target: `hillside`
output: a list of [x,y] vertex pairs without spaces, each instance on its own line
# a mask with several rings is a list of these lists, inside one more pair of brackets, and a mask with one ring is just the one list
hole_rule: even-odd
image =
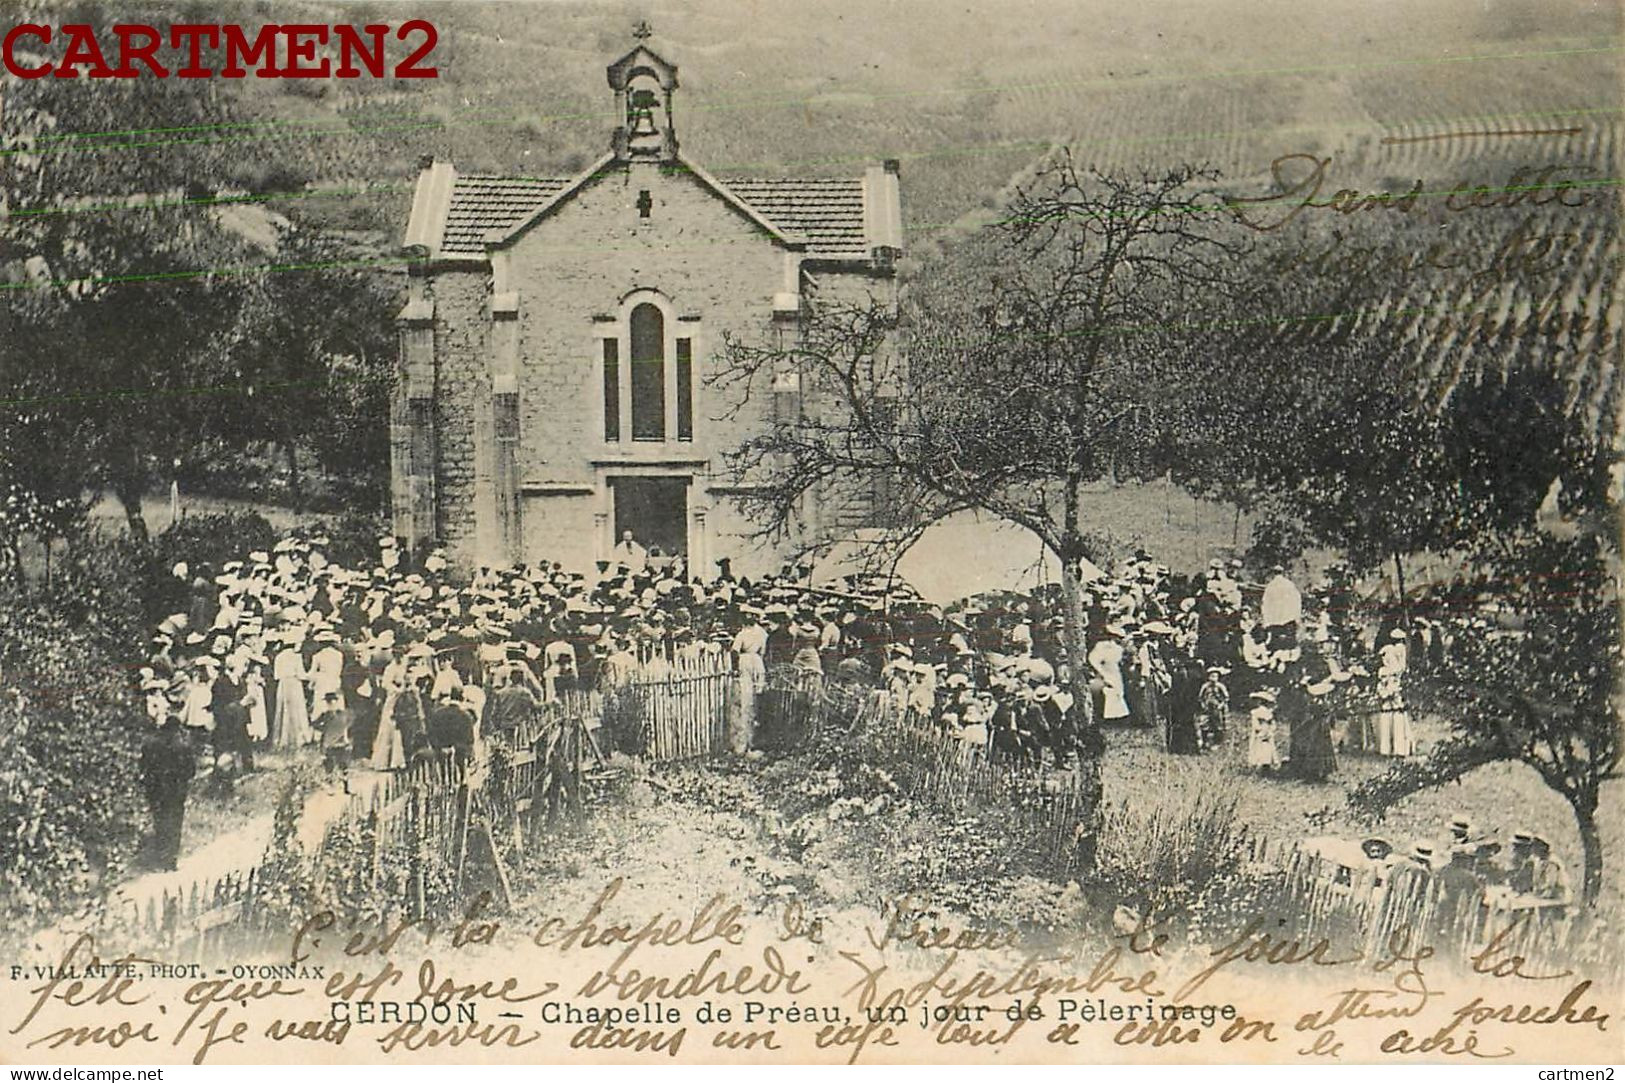
[[[700,7],[655,3],[465,3],[413,7],[440,27],[437,81],[267,82],[242,88],[252,126],[228,134],[243,182],[260,191],[290,191],[314,180],[344,188],[386,186],[374,194],[298,200],[293,213],[322,224],[398,230],[418,158],[448,155],[463,170],[512,174],[569,173],[599,153],[612,122],[603,66],[629,44],[632,24],[645,17],[656,31],[652,44],[683,67],[676,117],[685,150],[715,174],[838,174],[884,156],[902,159],[909,230],[920,241],[996,200],[999,190],[1053,144],[1070,143],[1083,159],[1116,169],[1199,159],[1237,178],[1258,177],[1279,153],[1336,154],[1370,184],[1478,156],[1517,159],[1531,152],[1528,139],[1484,139],[1379,147],[1377,138],[1564,115],[1583,132],[1539,145],[1539,154],[1609,161],[1617,146],[1619,13],[1616,7],[1577,3],[1371,3],[1310,13],[1288,3],[1126,5],[1038,0],[962,9],[913,0],[884,4],[725,0]],[[314,21],[402,20],[399,7],[321,2],[298,5]],[[133,154],[163,154],[162,140],[151,140]]]

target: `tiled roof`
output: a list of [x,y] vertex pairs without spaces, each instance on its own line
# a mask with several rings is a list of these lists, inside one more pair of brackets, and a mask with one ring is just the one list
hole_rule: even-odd
[[[865,238],[864,183],[861,178],[843,179],[727,179],[721,183],[780,229],[807,237],[809,255],[833,259],[866,259],[870,256]],[[442,254],[457,256],[484,255],[484,238],[488,231],[509,229],[542,207],[572,183],[571,178],[523,178],[457,174],[452,190],[440,246]]]
[[523,178],[471,175],[458,175],[453,188],[442,237],[441,252],[453,255],[484,255],[484,235],[488,230],[509,228],[544,205],[570,184],[570,178]]
[[868,259],[870,254],[865,236],[864,183],[861,178],[811,179],[771,179],[725,178],[722,183],[775,224],[788,231],[806,235],[810,255],[840,259]]

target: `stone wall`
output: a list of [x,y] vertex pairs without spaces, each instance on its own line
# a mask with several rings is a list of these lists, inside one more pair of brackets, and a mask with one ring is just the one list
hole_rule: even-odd
[[489,409],[490,385],[485,351],[490,274],[483,269],[475,271],[441,271],[430,278],[428,295],[435,305],[436,386],[435,397],[437,508],[436,536],[449,548],[461,553],[474,536],[475,410]]
[[[594,460],[645,457],[709,459],[770,416],[771,400],[765,395],[730,422],[722,418],[727,409],[703,378],[716,370],[712,358],[721,345],[723,330],[758,337],[770,326],[773,295],[786,289],[783,250],[691,175],[665,173],[656,165],[640,165],[602,175],[514,243],[507,286],[519,296],[520,405],[522,434],[518,456],[520,475],[556,481],[591,482]],[[699,323],[667,327],[668,336],[691,333],[695,340],[695,438],[691,445],[669,440],[663,449],[623,439],[618,445],[605,445],[600,405],[601,361],[594,317],[623,318],[623,299],[634,290],[653,290],[669,300],[674,316],[699,316]],[[640,219],[636,201],[644,189],[651,193],[651,217]]]

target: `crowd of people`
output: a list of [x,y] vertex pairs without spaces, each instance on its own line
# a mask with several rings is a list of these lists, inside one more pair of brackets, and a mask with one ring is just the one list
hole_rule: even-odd
[[1172,754],[1206,754],[1226,747],[1233,718],[1246,718],[1245,762],[1267,772],[1323,780],[1334,770],[1339,749],[1403,757],[1415,748],[1404,693],[1413,645],[1400,629],[1363,626],[1351,605],[1339,606],[1340,580],[1329,578],[1310,605],[1280,568],[1260,589],[1242,583],[1240,561],[1215,561],[1201,577],[1174,576],[1142,552],[1089,583],[1078,614],[1087,664],[1075,675],[1063,645],[1065,618],[1059,588],[986,596],[943,608],[884,575],[854,575],[814,588],[807,564],[753,579],[734,575],[726,558],[705,575],[626,536],[592,573],[535,563],[459,577],[438,550],[414,563],[389,536],[379,540],[376,560],[348,568],[328,557],[328,538],[296,535],[217,568],[175,567],[189,604],[159,623],[139,683],[159,731],[142,762],[160,835],[160,861],[172,862],[192,763],[176,731],[209,748],[219,785],[255,768],[255,755],[317,746],[328,765],[397,770],[426,758],[471,754],[480,741],[504,738],[545,702],[613,687],[650,668],[693,666],[726,653],[748,719],[774,670],[820,674],[835,682],[885,688],[898,704],[960,742],[967,756],[1063,766],[1090,750],[1082,697],[1105,725],[1153,727]]
[[[1241,561],[1217,559],[1198,577],[1175,576],[1143,552],[1087,584],[1078,620],[1087,655],[1080,679],[1073,679],[1063,646],[1065,617],[1058,588],[998,604],[958,606],[944,616],[944,633],[925,643],[896,641],[882,673],[896,698],[966,744],[970,754],[1064,765],[1085,749],[1092,728],[1081,725],[1080,695],[1090,697],[1090,716],[1106,725],[1154,729],[1169,753],[1196,756],[1238,746],[1247,764],[1264,773],[1320,782],[1335,772],[1339,752],[1398,757],[1413,755],[1416,743],[1405,691],[1413,654],[1439,663],[1445,643],[1428,621],[1416,621],[1417,636],[1354,605],[1346,577],[1333,568],[1310,598],[1277,566],[1263,585],[1243,583]],[[1232,716],[1245,718],[1245,730],[1231,742]]]
[[1412,880],[1410,896],[1421,896],[1430,882],[1437,886],[1440,904],[1434,909],[1434,921],[1443,924],[1476,915],[1481,903],[1502,910],[1528,910],[1537,922],[1557,917],[1573,899],[1568,873],[1545,838],[1525,827],[1512,831],[1505,842],[1479,831],[1467,815],[1459,814],[1449,822],[1447,838],[1418,840],[1407,850],[1397,849],[1384,839],[1370,837],[1357,844],[1339,839],[1308,840],[1309,848],[1330,862],[1341,882],[1350,883],[1361,870],[1372,872],[1379,881],[1395,878]]

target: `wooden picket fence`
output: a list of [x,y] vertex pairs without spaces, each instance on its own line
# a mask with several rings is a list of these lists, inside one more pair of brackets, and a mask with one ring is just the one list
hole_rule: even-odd
[[[1583,906],[1532,906],[1531,901],[1479,891],[1452,891],[1445,882],[1405,863],[1383,871],[1371,865],[1352,869],[1297,841],[1281,842],[1250,835],[1245,841],[1247,873],[1268,883],[1264,898],[1248,898],[1248,909],[1295,918],[1297,935],[1360,948],[1367,959],[1386,959],[1391,949],[1412,950],[1423,944],[1433,947],[1436,958],[1467,966],[1493,944],[1492,965],[1522,955],[1526,972],[1560,973],[1572,970],[1617,979],[1622,976],[1616,915]],[[873,692],[859,712],[865,757],[890,772],[902,791],[949,813],[994,813],[1018,837],[1030,840],[1028,852],[1043,871],[1058,879],[1075,875],[1097,801],[1076,776],[1043,771],[1024,764],[992,764],[912,711],[900,710],[883,693]]]
[[1076,875],[1091,843],[1100,799],[1080,773],[1046,771],[1026,761],[991,763],[981,751],[940,730],[930,718],[900,707],[886,692],[825,688],[824,728],[840,725],[862,744],[864,758],[889,773],[901,791],[951,816],[976,816],[1025,841],[1025,854],[1037,871],[1061,881]]
[[1393,949],[1412,951],[1425,944],[1440,961],[1467,967],[1480,956],[1491,966],[1522,956],[1525,973],[1579,971],[1596,978],[1621,976],[1617,933],[1607,912],[1579,905],[1534,904],[1533,900],[1490,892],[1452,890],[1444,881],[1405,861],[1386,867],[1368,863],[1353,867],[1299,843],[1249,839],[1252,871],[1273,881],[1273,898],[1265,904],[1272,912],[1297,916],[1299,936],[1326,937],[1338,944],[1359,948],[1366,959],[1387,959]]
[[[96,911],[95,926],[102,931],[116,930],[133,944],[166,950],[166,959],[206,958],[224,946],[288,935],[287,920],[316,904],[349,903],[359,909],[388,907],[392,915],[441,915],[467,899],[470,888],[486,889],[501,897],[509,891],[507,871],[519,853],[554,822],[562,804],[549,799],[552,786],[581,784],[585,697],[544,706],[503,742],[488,742],[477,760],[438,758],[390,775],[352,774],[349,779],[359,788],[321,829],[319,844],[306,848],[297,839],[305,828],[284,808],[270,849],[253,867],[150,896],[143,904],[106,902]],[[561,781],[553,776],[561,770],[572,777]]]
[[619,720],[618,747],[653,761],[672,761],[707,757],[729,751],[730,724],[739,711],[738,675],[730,653],[724,652],[687,662],[659,659],[648,662],[625,684],[610,694],[613,705],[605,710]]
[[280,931],[278,921],[302,902],[288,895],[296,879],[321,887],[327,895],[357,901],[382,898],[397,900],[400,914],[430,914],[465,898],[471,868],[477,867],[495,893],[507,892],[505,871],[557,810],[542,807],[560,751],[554,744],[562,730],[576,726],[579,739],[565,752],[574,787],[579,791],[589,715],[628,718],[638,754],[661,761],[706,757],[729,750],[729,724],[738,711],[738,674],[728,653],[685,662],[649,657],[626,685],[606,695],[580,694],[543,707],[504,743],[489,743],[478,761],[432,760],[390,775],[351,775],[362,787],[322,829],[320,841],[298,863],[283,839],[282,851],[243,871],[197,881],[122,909],[104,904],[94,918],[99,929],[117,928],[141,945],[164,948],[173,958],[202,957],[218,946],[258,931]]
[[143,903],[126,900],[122,909],[104,904],[95,911],[94,932],[103,939],[115,929],[120,937],[131,937],[129,944],[166,949],[165,962],[180,963],[207,957],[215,946],[228,940],[232,929],[261,894],[264,875],[259,866],[197,881],[183,888],[148,896]]
[[[508,891],[506,869],[544,834],[559,809],[553,775],[562,764],[580,787],[583,749],[558,743],[567,729],[585,738],[587,713],[610,712],[616,698],[591,694],[548,705],[474,763],[435,759],[394,775],[370,777],[320,832],[320,843],[306,852],[288,842],[299,826],[291,819],[258,865],[120,906],[103,905],[94,919],[95,932],[117,931],[133,947],[163,949],[166,961],[222,958],[251,941],[287,940],[289,915],[308,913],[312,903],[337,904],[381,920],[444,913],[481,888],[501,899]],[[1245,914],[1268,913],[1286,917],[1299,938],[1326,938],[1373,961],[1426,944],[1440,961],[1466,966],[1494,944],[1492,964],[1522,956],[1524,973],[1580,972],[1604,981],[1621,979],[1616,916],[1583,907],[1532,907],[1526,901],[1453,891],[1405,862],[1386,869],[1363,862],[1354,868],[1305,843],[1248,836],[1243,843],[1243,877],[1263,891],[1245,893]],[[787,669],[773,672],[756,702],[758,727],[788,746],[826,737],[890,778],[898,791],[953,818],[975,818],[1020,842],[1033,872],[1060,881],[1084,871],[1100,800],[1080,775],[1047,771],[1022,762],[995,763],[880,691],[836,685],[814,674]],[[632,719],[640,753],[653,760],[691,759],[726,752],[738,703],[738,674],[725,656],[681,668],[661,661],[646,666],[616,694]]]

